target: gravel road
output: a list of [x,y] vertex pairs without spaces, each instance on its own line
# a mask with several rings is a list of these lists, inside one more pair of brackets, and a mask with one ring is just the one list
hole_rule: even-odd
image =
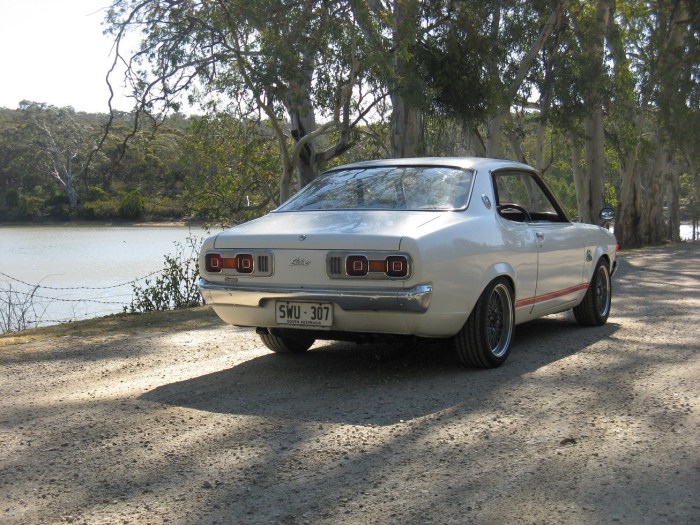
[[568,314],[553,316],[517,327],[512,354],[502,368],[487,371],[459,368],[440,344],[419,344],[409,347],[319,343],[306,355],[277,355],[267,352],[253,332],[224,325],[207,309],[139,316],[119,316],[0,336],[0,523],[170,524],[700,524],[700,243],[623,252],[620,271],[614,276],[613,309],[607,326],[581,329]]

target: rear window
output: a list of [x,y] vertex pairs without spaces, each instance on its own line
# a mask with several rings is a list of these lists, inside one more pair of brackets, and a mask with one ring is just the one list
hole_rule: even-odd
[[375,167],[341,169],[324,173],[278,209],[278,211],[335,210],[370,210],[379,209],[402,210],[452,210],[466,207],[473,179],[473,171],[456,168],[440,166],[383,166]]

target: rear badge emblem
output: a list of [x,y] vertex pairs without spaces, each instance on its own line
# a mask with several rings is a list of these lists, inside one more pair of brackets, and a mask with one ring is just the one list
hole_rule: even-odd
[[309,266],[312,262],[308,260],[303,258],[295,258],[295,259],[291,261],[290,266]]

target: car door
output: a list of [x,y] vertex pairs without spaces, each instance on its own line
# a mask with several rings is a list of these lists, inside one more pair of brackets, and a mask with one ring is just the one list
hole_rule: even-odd
[[584,247],[581,240],[575,234],[576,228],[568,219],[559,204],[544,183],[535,173],[524,171],[509,171],[493,173],[498,213],[509,221],[517,222],[530,231],[537,244],[537,275],[534,295],[519,298],[518,305],[532,304],[532,314],[543,315],[548,312],[559,310],[577,298],[585,285],[582,281],[584,265]]
[[584,248],[580,240],[575,237],[575,226],[570,223],[533,223],[533,227],[538,246],[538,276],[533,313],[539,315],[565,308],[567,303],[574,301],[579,297],[581,291],[587,287],[587,283],[582,283],[584,260]]

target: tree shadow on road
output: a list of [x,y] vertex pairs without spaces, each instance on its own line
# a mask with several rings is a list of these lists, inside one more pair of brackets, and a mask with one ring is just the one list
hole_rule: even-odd
[[511,356],[501,368],[489,370],[470,369],[459,366],[452,358],[450,341],[419,342],[405,348],[387,343],[358,345],[353,343],[333,342],[318,345],[303,355],[285,355],[271,354],[255,358],[229,369],[180,382],[164,385],[142,395],[141,400],[192,408],[209,412],[360,425],[390,425],[440,412],[459,404],[480,410],[483,399],[536,369],[584,350],[590,344],[610,337],[619,327],[613,323],[594,329],[581,329],[565,316],[540,319],[518,327]]

